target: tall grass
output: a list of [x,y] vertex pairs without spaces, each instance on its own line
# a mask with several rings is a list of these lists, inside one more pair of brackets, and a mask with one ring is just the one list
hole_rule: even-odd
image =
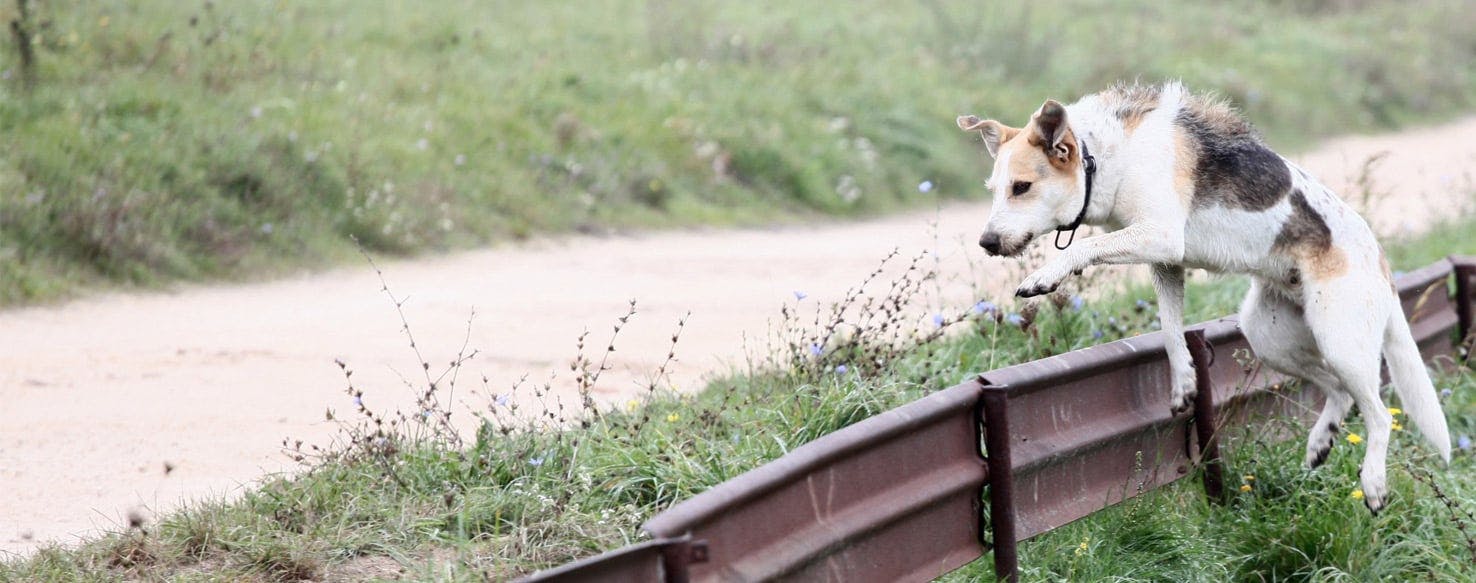
[[[1383,127],[1463,110],[1476,94],[1471,35],[1476,16],[1461,0],[1424,0],[1406,3],[1133,0],[1129,2],[981,3],[964,1],[760,3],[600,0],[572,3],[451,0],[365,4],[336,0],[303,3],[50,0],[30,3],[37,83],[25,91],[16,50],[0,50],[0,189],[0,305],[43,300],[107,282],[148,286],[180,278],[240,277],[352,258],[351,236],[377,252],[404,253],[462,247],[542,232],[761,221],[819,215],[856,216],[917,204],[916,185],[927,179],[938,186],[929,197],[978,197],[979,159],[952,125],[952,116],[963,109],[1021,119],[1046,96],[1069,98],[1120,79],[1180,77],[1195,87],[1224,92],[1285,147],[1316,136]],[[0,20],[18,16],[6,1]]]

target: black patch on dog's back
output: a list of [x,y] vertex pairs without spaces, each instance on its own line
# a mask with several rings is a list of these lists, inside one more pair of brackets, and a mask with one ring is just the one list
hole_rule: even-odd
[[1176,124],[1186,131],[1196,149],[1197,158],[1194,173],[1193,205],[1197,208],[1219,206],[1255,211],[1265,210],[1275,205],[1291,188],[1291,175],[1287,164],[1261,142],[1245,121],[1227,111],[1208,111],[1187,105],[1176,116]]
[[1290,199],[1292,211],[1283,225],[1274,242],[1273,249],[1280,251],[1286,251],[1297,246],[1306,246],[1310,251],[1319,252],[1329,249],[1332,245],[1331,231],[1321,215],[1309,204],[1301,190],[1297,189],[1292,192]]

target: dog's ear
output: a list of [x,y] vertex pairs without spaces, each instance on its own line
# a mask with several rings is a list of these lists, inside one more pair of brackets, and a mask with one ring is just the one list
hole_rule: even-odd
[[963,131],[979,131],[991,157],[996,157],[1000,144],[1009,141],[1021,130],[1010,127],[993,120],[983,120],[973,115],[964,115],[957,118],[957,124]]
[[1032,117],[1037,140],[1031,140],[1046,151],[1047,155],[1064,158],[1069,155],[1067,148],[1062,144],[1069,127],[1066,110],[1062,104],[1049,98]]

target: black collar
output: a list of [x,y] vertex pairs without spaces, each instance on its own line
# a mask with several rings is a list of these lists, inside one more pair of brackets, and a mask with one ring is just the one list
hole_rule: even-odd
[[[1085,166],[1085,191],[1084,200],[1081,210],[1071,224],[1067,226],[1057,227],[1055,245],[1058,250],[1064,250],[1074,242],[1075,231],[1082,223],[1089,207],[1092,193],[1093,178],[1096,171],[1096,166],[1094,158],[1090,153],[1084,140],[1077,140],[1081,148],[1082,159]],[[1070,236],[1065,244],[1061,244],[1060,235],[1066,232],[1071,232]]]

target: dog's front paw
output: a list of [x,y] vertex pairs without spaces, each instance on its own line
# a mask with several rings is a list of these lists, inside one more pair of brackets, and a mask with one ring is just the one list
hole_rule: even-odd
[[1387,490],[1385,474],[1382,468],[1366,468],[1361,473],[1361,479],[1363,490],[1363,501],[1372,514],[1376,515],[1384,508],[1387,498]]
[[1197,386],[1194,368],[1187,368],[1181,372],[1174,373],[1174,382],[1171,397],[1171,411],[1175,416],[1193,409],[1194,403],[1197,396]]
[[1064,279],[1066,274],[1054,268],[1054,266],[1047,265],[1028,276],[1017,288],[1016,293],[1018,297],[1026,298],[1038,296],[1050,293],[1056,290]]

